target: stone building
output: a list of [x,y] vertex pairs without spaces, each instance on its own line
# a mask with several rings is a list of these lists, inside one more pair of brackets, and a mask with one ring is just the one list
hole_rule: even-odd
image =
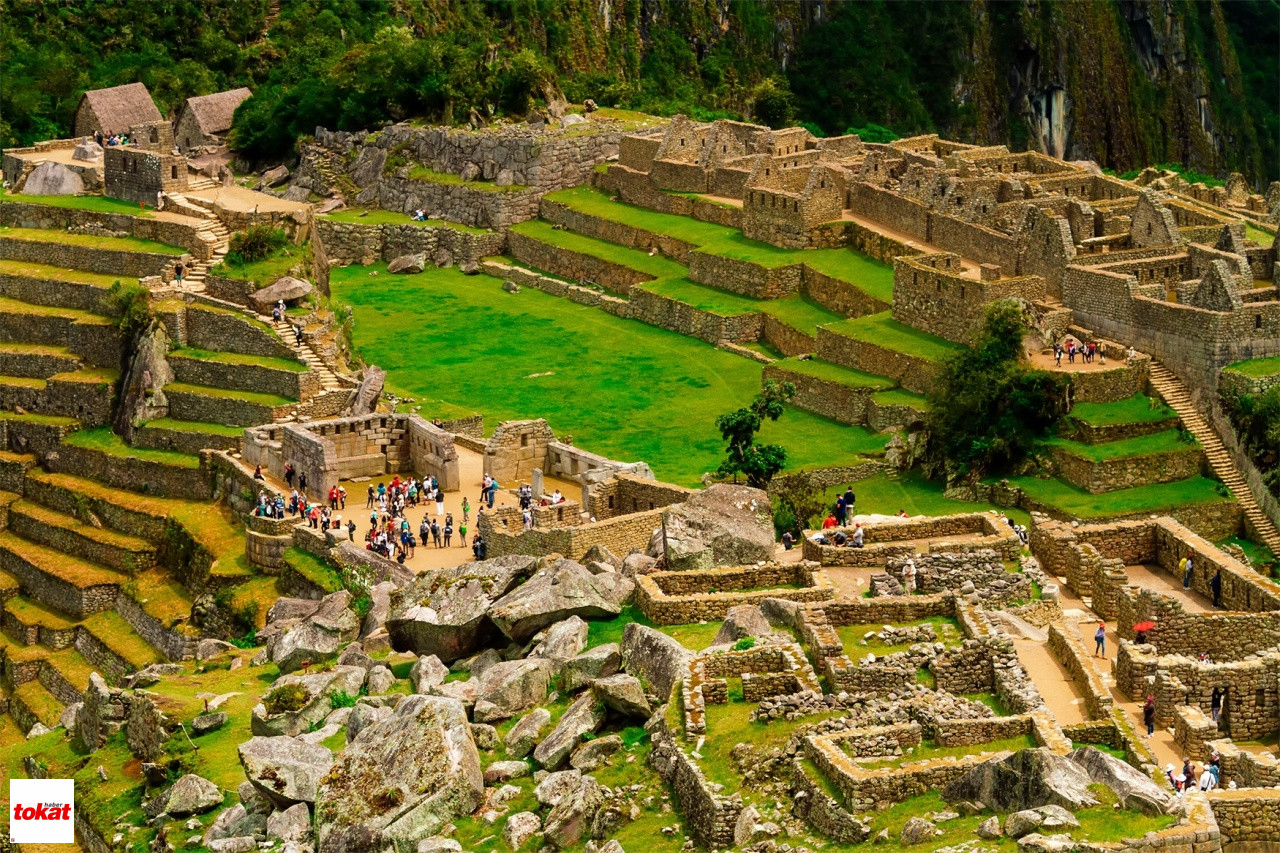
[[172,129],[168,122],[162,120],[131,126],[130,135],[138,144],[126,146],[111,146],[104,150],[104,174],[105,194],[113,198],[155,206],[160,193],[172,194],[186,192],[188,185],[188,171],[185,157],[174,153]]
[[251,90],[243,87],[235,89],[187,99],[180,108],[174,124],[174,137],[178,148],[184,154],[190,154],[193,149],[205,146],[215,146],[223,144],[230,129],[234,112],[239,105],[251,96]]
[[136,125],[162,121],[163,117],[153,101],[145,85],[139,82],[109,88],[88,91],[82,97],[76,111],[74,127],[76,137],[91,136],[100,131],[106,136],[127,132]]

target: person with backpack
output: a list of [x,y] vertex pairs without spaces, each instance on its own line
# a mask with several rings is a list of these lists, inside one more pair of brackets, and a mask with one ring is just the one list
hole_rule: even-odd
[[1100,621],[1097,629],[1095,633],[1095,657],[1105,657],[1105,642],[1106,638],[1105,621]]
[[1188,552],[1181,564],[1183,571],[1183,586],[1184,590],[1190,590],[1194,567],[1194,561],[1193,552]]

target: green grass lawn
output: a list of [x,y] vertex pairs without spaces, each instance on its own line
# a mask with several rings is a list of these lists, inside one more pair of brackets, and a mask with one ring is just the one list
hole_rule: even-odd
[[142,218],[153,218],[151,211],[135,203],[99,195],[30,195],[23,193],[12,193],[0,188],[0,201],[5,201],[38,204],[54,207],[74,209],[105,213],[129,215]]
[[888,378],[844,367],[816,359],[787,358],[777,362],[774,367],[802,374],[853,388],[863,388],[875,390],[888,390],[894,388],[894,382]]
[[753,299],[697,283],[682,277],[673,279],[660,279],[642,284],[640,288],[664,295],[703,310],[724,316],[733,316],[757,312],[772,316],[789,326],[812,336],[818,326],[840,321],[845,318],[797,294],[774,300]]
[[100,451],[112,456],[129,457],[171,466],[195,469],[199,467],[199,457],[192,455],[173,451],[142,448],[129,446],[106,426],[89,430],[80,430],[67,435],[63,440],[64,444]]
[[181,347],[170,352],[171,356],[182,357],[231,365],[248,365],[299,373],[306,372],[309,368],[300,362],[290,359],[217,351],[211,351],[189,347]]
[[173,392],[196,394],[202,396],[241,401],[263,406],[274,407],[280,407],[295,404],[297,400],[265,392],[252,392],[175,382],[165,386],[166,390]]
[[834,333],[932,362],[939,362],[964,348],[960,345],[914,328],[892,319],[890,311],[843,321],[827,327]]
[[[856,499],[856,512],[863,514],[877,514],[894,515],[903,508],[911,515],[929,515],[933,516],[996,510],[1004,513],[1018,523],[1029,524],[1029,513],[1016,509],[1000,508],[988,503],[953,500],[944,496],[945,487],[943,483],[925,479],[915,470],[899,474],[896,480],[882,474],[852,484]],[[835,498],[844,491],[846,484],[840,484],[826,491],[827,503],[834,505]]]
[[0,260],[0,275],[19,276],[63,282],[87,284],[107,289],[121,277],[21,261],[7,260]]
[[800,250],[784,249],[747,238],[736,229],[683,216],[663,213],[612,200],[606,193],[589,186],[582,186],[547,194],[547,200],[562,203],[574,210],[689,243],[708,253],[774,268],[802,262],[827,275],[853,284],[866,293],[885,302],[892,301],[892,267],[847,249]]
[[1249,222],[1245,222],[1245,235],[1246,239],[1252,240],[1260,246],[1266,248],[1270,248],[1275,240],[1276,234],[1264,230]]
[[270,285],[280,278],[288,275],[294,266],[305,260],[306,250],[302,247],[289,244],[273,252],[267,257],[257,261],[240,264],[234,264],[224,261],[211,268],[210,274],[237,280],[255,282],[260,288]]
[[[354,266],[332,271],[334,299],[354,306],[354,342],[367,361],[388,370],[388,390],[416,400],[429,419],[437,413],[428,400],[442,400],[484,414],[490,429],[502,420],[545,417],[558,434],[572,434],[577,444],[614,459],[647,461],[661,479],[688,485],[717,466],[724,448],[714,421],[721,414],[747,404],[759,390],[762,365],[685,336],[529,289],[517,295],[503,294],[499,281],[486,276],[464,276],[455,269],[434,269],[414,276],[369,276],[370,269]],[[761,440],[781,443],[789,450],[789,468],[846,464],[883,449],[886,438],[790,407],[779,422],[766,425]]]
[[1088,444],[1060,438],[1053,438],[1043,441],[1047,446],[1060,448],[1074,455],[1096,462],[1100,462],[1124,458],[1188,450],[1197,447],[1195,440],[1184,440],[1182,433],[1175,429],[1163,431],[1116,441],[1097,444]]
[[693,651],[701,651],[710,645],[721,627],[721,621],[663,626],[657,626],[644,615],[639,609],[631,605],[623,607],[618,615],[608,620],[588,622],[587,648],[612,643],[620,643],[626,626],[633,622],[656,629],[670,636]]
[[1280,373],[1280,356],[1245,360],[1234,363],[1223,369],[1243,374],[1247,376],[1256,378],[1272,376]]
[[55,243],[94,248],[122,251],[129,251],[171,255],[184,255],[186,250],[157,242],[130,237],[108,237],[51,230],[34,229],[0,226],[0,238],[7,238],[38,242]]
[[614,263],[649,275],[656,279],[686,277],[687,267],[660,255],[650,255],[646,252],[629,248],[572,232],[554,228],[550,223],[539,220],[530,220],[511,226],[512,232],[549,245]]
[[[875,638],[862,642],[867,633],[877,633],[885,627],[884,623],[836,626],[835,630],[840,638],[846,655],[855,661],[865,657],[869,653],[881,656],[907,650],[913,643],[887,645]],[[963,636],[955,619],[948,617],[932,617],[911,622],[888,623],[895,627],[903,627],[927,624],[932,624],[936,635],[936,641],[940,641],[949,646],[955,646],[961,643]]]
[[243,427],[230,426],[216,423],[206,422],[181,421],[168,418],[162,418],[146,422],[145,426],[153,428],[170,430],[178,432],[204,433],[229,437],[240,437],[244,431]]
[[1176,413],[1161,401],[1150,398],[1140,393],[1121,401],[1106,403],[1078,403],[1071,408],[1070,417],[1091,426],[1100,427],[1131,423],[1147,423],[1176,417]]
[[1057,479],[1040,479],[1032,477],[1012,477],[1007,479],[1033,499],[1080,518],[1098,518],[1164,510],[1185,506],[1212,503],[1231,499],[1219,492],[1220,483],[1203,477],[1196,477],[1169,483],[1148,485],[1094,495]]
[[390,210],[352,208],[325,214],[321,217],[337,222],[367,225],[408,225],[420,227],[443,227],[471,234],[484,234],[486,230],[438,219],[419,221],[415,220],[409,215]]
[[922,412],[930,411],[930,404],[925,396],[899,388],[889,390],[877,392],[872,395],[872,400],[880,406],[906,406]]

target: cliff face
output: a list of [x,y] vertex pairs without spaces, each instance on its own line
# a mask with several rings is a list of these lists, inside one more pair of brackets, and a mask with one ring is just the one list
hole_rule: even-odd
[[[495,43],[535,49],[553,63],[570,100],[592,97],[604,104],[750,115],[754,88],[765,78],[786,76],[795,95],[795,117],[836,133],[874,121],[903,134],[934,131],[967,141],[1029,147],[1071,159],[1094,159],[1105,167],[1124,170],[1161,162],[1179,162],[1212,175],[1238,168],[1258,183],[1279,173],[1277,132],[1279,5],[1273,0],[1089,0],[973,0],[969,2],[830,0],[811,2],[749,0],[518,0],[486,7],[487,27]],[[456,25],[468,5],[404,0],[402,10],[427,30]]]

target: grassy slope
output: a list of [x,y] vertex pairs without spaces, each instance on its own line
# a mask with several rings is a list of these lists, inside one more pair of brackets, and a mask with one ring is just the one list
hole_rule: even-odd
[[1056,479],[1039,479],[1032,477],[1010,477],[1007,481],[1021,489],[1034,499],[1081,518],[1094,518],[1170,509],[1185,506],[1217,502],[1231,499],[1218,491],[1220,484],[1203,477],[1120,490],[1096,496]]
[[102,213],[123,214],[141,218],[154,218],[150,210],[135,203],[99,195],[57,195],[53,196],[12,193],[0,187],[0,201],[7,201],[37,204],[54,207],[83,210]]
[[1070,417],[1092,426],[1107,426],[1130,423],[1142,423],[1163,420],[1176,417],[1176,413],[1162,402],[1148,397],[1143,394],[1137,394],[1125,400],[1109,403],[1078,403],[1071,409]]
[[305,372],[309,369],[306,364],[290,359],[252,355],[230,352],[217,352],[181,346],[170,353],[170,357],[184,357],[230,365],[248,365],[300,373]]
[[1240,373],[1252,377],[1265,377],[1280,374],[1280,356],[1275,357],[1263,358],[1239,361],[1223,369]]
[[[349,267],[332,271],[334,298],[355,308],[355,343],[367,360],[387,369],[389,390],[418,399],[443,399],[485,413],[490,426],[507,419],[545,417],[557,432],[573,434],[576,443],[613,458],[647,461],[661,478],[688,485],[718,464],[723,445],[713,423],[718,415],[748,403],[759,387],[762,366],[681,335],[527,289],[515,296],[502,293],[499,282],[486,276],[467,277],[453,269],[432,270],[415,276],[371,277],[367,268]],[[848,463],[865,453],[882,450],[885,439],[860,428],[845,426],[790,408],[778,423],[766,426],[762,439],[786,445],[794,467]],[[421,412],[429,418],[437,413],[428,403]]]
[[835,333],[937,363],[963,348],[962,346],[911,327],[892,319],[890,312],[881,313],[844,321],[829,327]]
[[0,237],[40,242],[57,243],[95,248],[173,255],[181,255],[185,253],[184,249],[157,242],[130,237],[107,237],[85,234],[78,234],[61,231],[19,228],[0,226]]
[[210,274],[243,281],[251,281],[262,287],[272,284],[281,277],[288,275],[290,270],[302,260],[302,248],[292,245],[286,245],[262,260],[241,264],[231,264],[224,261],[211,269]]
[[803,262],[823,273],[853,284],[868,294],[887,302],[892,299],[892,267],[855,252],[843,249],[801,250],[784,249],[746,238],[736,229],[691,218],[648,210],[612,200],[609,196],[589,186],[581,186],[549,194],[548,200],[562,203],[577,211],[685,241],[708,253],[759,264],[766,267],[777,267]]
[[408,225],[420,227],[444,227],[472,234],[483,234],[486,230],[437,219],[422,221],[416,221],[406,214],[388,210],[355,208],[325,214],[324,218],[337,222],[367,225]]
[[1047,439],[1044,444],[1064,449],[1074,455],[1096,462],[1146,455],[1189,450],[1196,446],[1194,441],[1184,441],[1179,431],[1172,429],[1117,441],[1098,444],[1087,444],[1060,438]]

